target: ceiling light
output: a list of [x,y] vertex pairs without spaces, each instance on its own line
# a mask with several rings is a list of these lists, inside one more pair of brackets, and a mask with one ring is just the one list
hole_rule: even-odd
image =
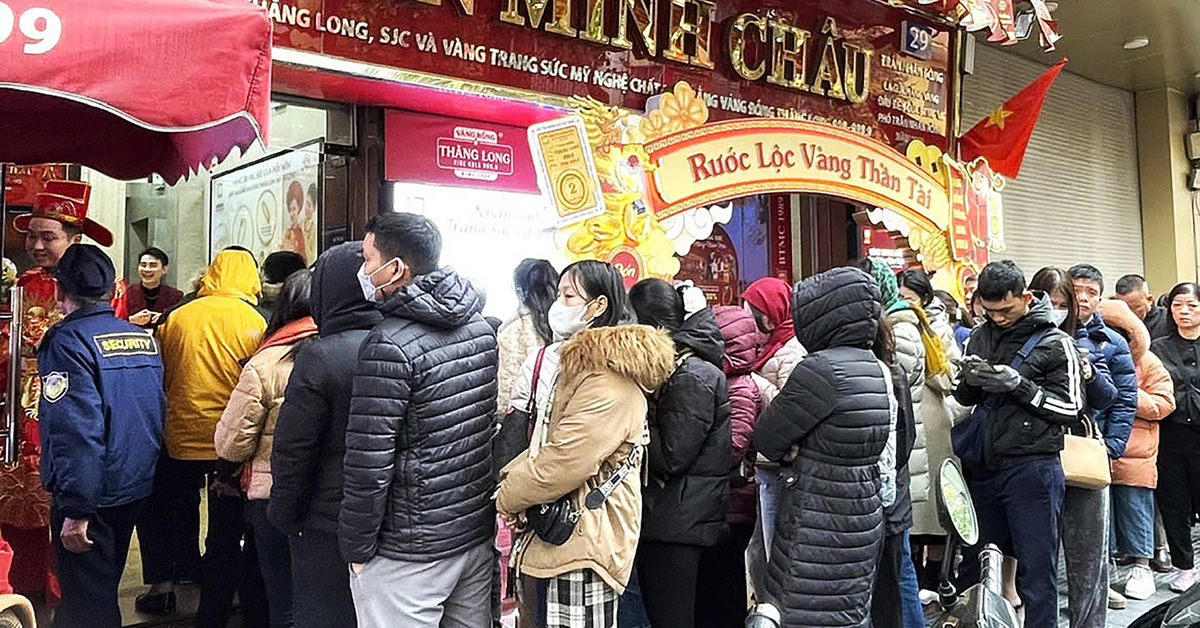
[[1146,47],[1150,44],[1149,38],[1145,36],[1136,36],[1124,42],[1123,47],[1126,50],[1134,50]]

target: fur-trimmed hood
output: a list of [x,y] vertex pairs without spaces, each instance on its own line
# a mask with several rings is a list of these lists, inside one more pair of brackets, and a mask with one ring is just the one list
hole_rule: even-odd
[[1144,324],[1133,312],[1125,302],[1117,299],[1105,299],[1100,302],[1098,311],[1106,325],[1122,332],[1128,339],[1131,353],[1135,363],[1139,362],[1149,349],[1151,340],[1149,332]]
[[577,334],[562,346],[560,356],[560,375],[567,381],[587,372],[598,371],[610,371],[633,380],[645,391],[650,392],[655,390],[668,380],[675,369],[675,346],[668,332],[641,325],[621,325],[586,330]]

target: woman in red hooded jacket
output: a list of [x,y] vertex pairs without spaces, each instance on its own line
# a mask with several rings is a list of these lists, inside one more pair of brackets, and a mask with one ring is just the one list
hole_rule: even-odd
[[[752,370],[777,389],[781,389],[787,381],[796,365],[805,357],[806,351],[795,335],[792,313],[792,289],[787,283],[777,278],[767,277],[755,281],[744,291],[742,296],[746,310],[751,313],[756,323],[758,332],[765,336],[765,341],[759,345]],[[755,469],[759,496],[758,520],[750,546],[750,571],[752,583],[757,590],[765,588],[766,565],[773,536],[776,501],[781,485],[778,475],[778,465],[762,460],[757,462]]]

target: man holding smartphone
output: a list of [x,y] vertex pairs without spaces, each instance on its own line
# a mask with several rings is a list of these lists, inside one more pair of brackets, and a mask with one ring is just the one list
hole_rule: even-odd
[[[1058,329],[1052,316],[1054,309],[1047,295],[1030,293],[1021,269],[1009,260],[989,264],[979,276],[976,299],[986,318],[967,344],[962,379],[954,395],[961,404],[977,408],[969,420],[979,427],[978,458],[963,455],[960,426],[956,430],[956,452],[962,457],[984,542],[996,544],[1007,555],[1018,558],[1018,592],[1026,604],[1026,628],[1054,628],[1057,624],[1057,563],[1060,519],[1065,488],[1059,454],[1063,447],[1063,427],[1078,420],[1083,403],[1079,358],[1072,337]],[[980,575],[976,556],[968,556],[962,568],[968,582]]]

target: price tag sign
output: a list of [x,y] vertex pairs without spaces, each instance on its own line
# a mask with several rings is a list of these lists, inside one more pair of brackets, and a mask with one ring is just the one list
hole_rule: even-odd
[[909,21],[904,21],[901,31],[902,35],[901,50],[904,54],[923,60],[931,60],[933,55],[933,42],[935,35],[934,28]]
[[575,116],[565,118],[535,125],[529,128],[528,132],[533,159],[539,175],[539,182],[544,194],[550,199],[557,212],[556,226],[561,228],[604,213],[605,205],[582,118]]

